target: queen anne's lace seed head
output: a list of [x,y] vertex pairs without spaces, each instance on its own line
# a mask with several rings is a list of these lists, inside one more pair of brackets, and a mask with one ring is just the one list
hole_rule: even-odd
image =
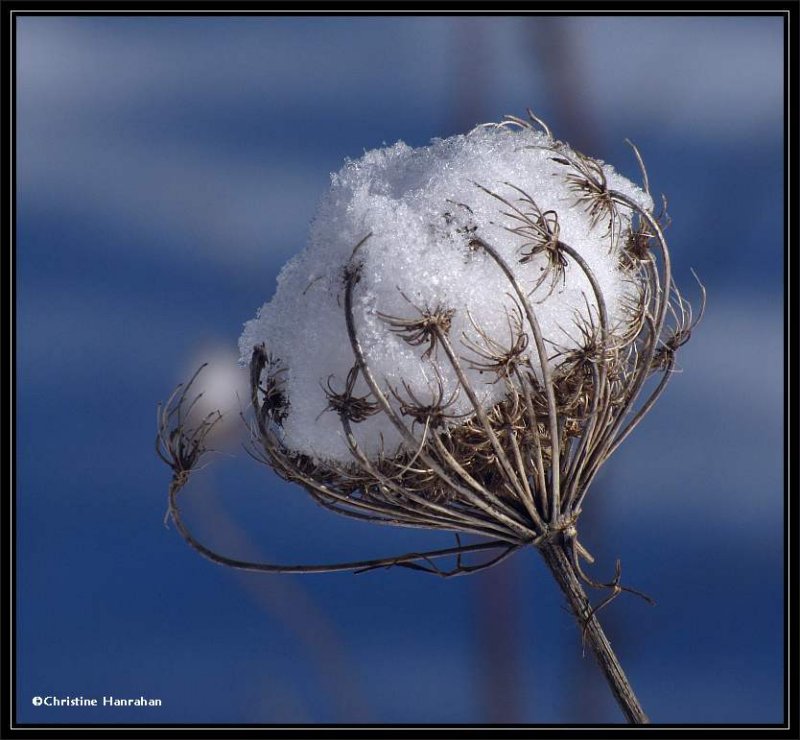
[[[635,147],[644,190],[616,173],[613,168],[554,139],[548,128],[531,113],[529,122],[513,117],[416,150],[401,144],[367,153],[338,172],[319,210],[307,249],[283,268],[275,295],[246,326],[240,341],[242,362],[249,363],[254,453],[285,479],[303,486],[319,505],[359,520],[456,532],[456,547],[333,565],[279,565],[232,560],[198,543],[181,519],[176,499],[200,459],[217,415],[189,425],[185,416],[188,388],[178,391],[159,415],[158,452],[173,470],[168,513],[189,545],[216,562],[249,570],[303,573],[401,566],[448,576],[488,569],[525,545],[538,546],[603,666],[618,663],[594,615],[623,591],[644,595],[622,584],[619,560],[612,581],[601,584],[585,574],[579,560],[593,560],[578,540],[577,523],[585,496],[600,467],[649,411],[674,370],[677,351],[689,340],[706,301],[696,318],[672,282],[665,210],[655,217],[645,167]],[[648,721],[621,669],[605,672],[630,721]],[[610,594],[589,612],[580,581]],[[472,565],[462,556],[499,547],[500,554]],[[462,545],[459,532],[483,535],[488,541]],[[455,566],[447,571],[436,563],[455,555]]]
[[282,270],[275,295],[246,326],[240,342],[242,361],[262,363],[268,348],[271,364],[257,373],[253,399],[262,421],[258,433],[268,462],[303,483],[315,496],[335,489],[342,510],[362,504],[410,523],[420,518],[430,526],[536,537],[562,522],[572,523],[597,469],[649,408],[635,414],[637,401],[651,373],[671,373],[676,350],[687,340],[693,326],[690,311],[673,287],[666,244],[643,171],[644,190],[602,162],[569,148],[533,117],[528,123],[514,117],[415,150],[401,143],[367,153],[337,173],[315,219],[308,248]]
[[[619,191],[648,213],[653,208],[650,196],[606,165],[578,153],[534,127],[489,126],[415,150],[403,144],[366,153],[361,159],[349,162],[335,176],[315,220],[308,248],[284,268],[274,297],[245,328],[240,344],[243,362],[249,362],[254,348],[263,343],[287,368],[283,389],[289,406],[282,422],[282,444],[316,460],[349,464],[354,458],[336,415],[319,415],[328,404],[329,377],[343,383],[354,363],[342,308],[342,275],[347,276],[354,245],[369,235],[358,255],[358,287],[354,295],[354,319],[361,344],[377,383],[400,412],[394,393],[405,383],[417,397],[431,397],[440,377],[449,398],[460,381],[438,344],[437,331],[448,337],[457,354],[465,356],[464,371],[481,406],[488,410],[506,396],[505,386],[486,366],[508,375],[509,360],[526,365],[540,378],[542,365],[528,332],[509,325],[508,317],[521,315],[521,306],[502,270],[479,246],[489,243],[509,266],[535,310],[553,367],[571,351],[579,351],[584,326],[599,324],[599,304],[587,272],[566,250],[574,249],[593,276],[606,304],[609,334],[624,337],[637,317],[626,310],[637,298],[636,268],[625,259],[634,208],[611,199],[610,192]],[[365,417],[352,431],[362,451],[372,460],[407,449],[404,440],[384,413]],[[451,411],[458,417],[472,412],[467,394],[460,394]],[[360,378],[353,392],[361,396],[369,390]]]
[[[275,295],[246,326],[240,341],[241,361],[250,365],[254,442],[259,456],[285,478],[301,484],[319,503],[341,514],[383,523],[478,533],[513,547],[546,541],[556,533],[573,532],[585,496],[598,470],[650,409],[674,369],[676,353],[689,338],[697,320],[674,286],[663,228],[667,221],[664,207],[656,217],[641,156],[632,148],[643,174],[643,190],[602,162],[571,149],[531,114],[529,122],[514,117],[415,150],[401,143],[367,153],[335,174],[314,222],[308,247],[282,270]],[[165,417],[160,441],[167,457],[180,439]],[[175,468],[180,476],[196,455],[189,439]]]

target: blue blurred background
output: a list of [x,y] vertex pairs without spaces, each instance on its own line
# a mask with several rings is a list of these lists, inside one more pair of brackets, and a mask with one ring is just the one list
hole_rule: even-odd
[[[694,267],[709,291],[708,315],[678,359],[682,368],[658,406],[607,466],[587,500],[581,538],[598,559],[593,574],[605,581],[621,557],[625,582],[655,597],[657,607],[626,595],[605,610],[602,618],[647,712],[662,723],[777,723],[783,721],[782,260],[783,29],[780,17],[730,17],[22,17],[17,20],[18,241],[17,245],[18,721],[66,723],[576,723],[621,722],[619,713],[540,559],[531,551],[475,577],[444,580],[400,569],[358,575],[263,576],[233,572],[204,561],[163,524],[169,472],[154,455],[155,405],[207,358],[217,393],[231,395],[240,327],[271,294],[281,265],[302,246],[317,203],[343,159],[400,139],[416,146],[532,106],[562,138],[638,177],[625,136],[641,147],[654,191],[668,194],[673,224],[668,231],[678,284],[695,299]],[[235,439],[187,487],[183,506],[196,533],[225,554],[286,562],[368,557],[451,544],[445,536],[362,525],[330,515],[236,448]],[[32,696],[159,696],[162,708],[97,709],[33,707]]]

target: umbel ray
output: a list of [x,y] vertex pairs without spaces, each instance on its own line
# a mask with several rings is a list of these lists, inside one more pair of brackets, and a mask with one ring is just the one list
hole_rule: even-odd
[[[316,381],[323,400],[318,416],[336,416],[346,448],[347,458],[318,456],[287,441],[287,420],[293,411],[288,366],[266,341],[254,343],[250,355],[250,404],[245,414],[251,433],[250,453],[287,481],[300,485],[321,507],[357,520],[395,526],[443,530],[456,535],[453,547],[343,563],[288,565],[246,562],[218,554],[195,538],[180,516],[179,495],[206,451],[206,439],[221,416],[213,413],[197,423],[188,423],[194,377],[159,408],[157,449],[172,471],[167,514],[189,546],[216,563],[244,570],[275,573],[363,572],[398,566],[447,577],[480,572],[531,546],[539,551],[559,584],[627,719],[635,724],[648,721],[597,619],[597,612],[624,591],[648,598],[621,583],[620,562],[609,582],[589,577],[583,564],[594,560],[579,541],[578,524],[585,498],[599,469],[650,411],[676,369],[676,353],[688,341],[705,308],[705,289],[700,285],[701,307],[696,317],[674,283],[664,227],[668,224],[665,203],[659,216],[642,203],[652,203],[646,169],[637,147],[631,145],[642,174],[641,198],[615,188],[604,165],[555,139],[547,126],[530,111],[527,120],[511,116],[475,135],[506,137],[520,131],[522,152],[532,149],[563,194],[560,207],[540,204],[540,195],[511,182],[470,182],[471,192],[493,204],[492,222],[482,222],[463,194],[443,205],[442,222],[465,260],[477,259],[501,279],[506,302],[497,331],[468,309],[458,309],[442,298],[421,300],[401,290],[400,314],[376,309],[371,313],[386,333],[415,352],[429,382],[422,387],[404,379],[390,383],[375,366],[374,356],[365,344],[362,310],[369,290],[367,249],[376,237],[374,228],[359,238],[330,284],[338,291],[334,305],[342,314],[350,356],[346,372],[322,374]],[[563,220],[577,213],[624,286],[622,297],[608,295],[586,252],[572,243]],[[577,275],[586,287],[568,325],[543,330],[544,314]],[[378,422],[398,440],[366,449],[363,428]],[[592,607],[583,586],[606,592]],[[478,535],[482,541],[463,545],[460,534]],[[302,292],[325,289],[317,276]],[[498,224],[512,247],[497,244]],[[497,400],[487,404],[487,387]]]

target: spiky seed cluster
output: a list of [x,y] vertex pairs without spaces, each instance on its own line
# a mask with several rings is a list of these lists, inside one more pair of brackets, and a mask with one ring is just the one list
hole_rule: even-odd
[[387,325],[392,332],[398,334],[411,346],[428,345],[421,359],[427,359],[433,355],[437,347],[437,340],[438,332],[449,333],[455,310],[438,305],[433,309],[422,309],[414,305],[404,294],[403,296],[416,310],[416,315],[412,318],[396,317],[379,312],[377,314]]
[[[626,320],[612,324],[597,280],[581,255],[561,238],[558,213],[540,209],[532,195],[512,186],[519,198],[512,200],[483,188],[501,204],[498,217],[519,240],[517,259],[522,263],[544,254],[545,266],[534,284],[522,284],[498,250],[473,226],[468,233],[470,249],[482,253],[505,273],[513,308],[507,312],[508,342],[502,342],[467,317],[475,331],[474,337],[451,335],[455,310],[444,305],[417,305],[405,295],[410,316],[378,315],[388,328],[411,346],[425,346],[423,360],[433,356],[451,370],[459,384],[448,392],[440,375],[426,398],[403,381],[402,388],[386,388],[377,378],[361,342],[354,315],[359,279],[359,243],[345,271],[342,307],[354,364],[340,393],[328,378],[326,392],[331,409],[337,411],[353,459],[349,463],[325,462],[287,447],[282,441],[281,427],[286,414],[280,391],[283,370],[258,345],[252,355],[252,400],[255,411],[255,440],[264,460],[286,479],[300,484],[322,505],[344,515],[374,522],[481,534],[510,547],[542,541],[558,532],[573,532],[587,492],[600,467],[641,420],[664,389],[675,364],[675,352],[688,340],[697,321],[672,281],[668,246],[663,234],[664,214],[658,217],[625,194],[610,188],[600,162],[564,148],[533,115],[528,121],[509,117],[495,127],[543,128],[552,160],[563,167],[563,176],[575,197],[572,207],[584,209],[612,252],[618,241],[620,267],[633,287],[622,310]],[[537,317],[536,288],[549,279],[548,297],[557,286],[567,268],[582,270],[593,289],[592,303],[568,333],[570,346],[559,347],[543,336]],[[362,448],[352,428],[373,414],[383,414],[404,441],[401,447],[370,457]],[[466,370],[476,370],[504,388],[502,400],[485,409]],[[453,413],[454,402],[461,396],[469,400],[469,413]],[[356,397],[353,390],[359,377],[368,391]],[[650,190],[640,156],[633,148],[642,168],[645,192]],[[622,209],[636,216],[632,219],[620,219]],[[536,369],[531,365],[529,350],[536,352]]]

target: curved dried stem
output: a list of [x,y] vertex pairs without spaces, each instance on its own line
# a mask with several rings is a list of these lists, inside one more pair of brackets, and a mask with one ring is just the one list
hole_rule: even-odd
[[[202,394],[199,393],[189,402],[189,392],[204,364],[185,386],[181,384],[163,407],[159,407],[157,442],[157,450],[160,457],[172,469],[172,478],[169,489],[167,518],[172,521],[184,540],[200,554],[216,563],[242,570],[279,573],[314,573],[369,570],[374,568],[406,565],[415,561],[427,561],[451,555],[458,555],[457,567],[449,574],[467,573],[490,567],[501,560],[494,558],[487,563],[465,566],[461,562],[461,555],[492,549],[503,548],[506,555],[525,543],[498,539],[478,544],[411,553],[383,558],[319,565],[285,565],[249,562],[222,555],[197,540],[183,521],[178,504],[178,496],[188,482],[191,473],[197,469],[201,459],[209,451],[204,442],[211,428],[221,416],[217,411],[213,413],[214,420],[203,419],[196,427],[186,426],[186,418]],[[331,493],[322,488],[323,493]]]
[[299,574],[345,572],[359,573],[378,568],[401,566],[407,567],[417,561],[430,562],[438,558],[456,555],[459,559],[457,566],[449,575],[474,572],[490,567],[502,561],[497,557],[487,563],[470,566],[461,565],[461,557],[465,554],[503,548],[505,558],[521,546],[520,543],[510,543],[502,541],[487,542],[428,551],[407,553],[388,557],[327,564],[277,564],[247,561],[223,555],[200,542],[191,532],[184,522],[177,504],[177,496],[183,486],[174,483],[170,488],[168,515],[181,536],[191,548],[212,562],[239,570],[266,573]]
[[[588,421],[582,432],[579,447],[568,473],[564,501],[564,513],[568,513],[572,502],[577,494],[576,488],[581,466],[584,462],[584,452],[593,446],[596,424],[602,430],[612,407],[606,402],[607,386],[607,379],[610,367],[615,359],[615,348],[612,344],[609,329],[608,311],[602,291],[592,271],[581,255],[565,243],[564,249],[584,273],[591,285],[596,303],[599,321],[599,327],[585,327],[582,348],[577,358],[579,369],[585,373],[587,369],[591,375],[593,391],[586,417]],[[591,318],[591,309],[587,304],[587,315]],[[598,422],[599,409],[603,410]]]
[[471,402],[476,415],[494,451],[506,479],[518,495],[525,496],[521,485],[508,458],[480,401],[477,397],[470,382],[466,377],[460,362],[447,337],[442,331],[437,329],[438,339],[444,350],[461,386]]
[[[491,520],[485,523],[475,516],[465,512],[454,510],[417,494],[408,486],[399,485],[390,477],[382,475],[372,464],[360,449],[354,436],[348,419],[342,417],[342,422],[348,443],[354,456],[365,472],[382,485],[385,494],[387,490],[395,494],[392,500],[400,507],[407,510],[412,519],[418,519],[423,512],[428,521],[436,521],[436,527],[494,536],[502,535],[504,530],[495,531]],[[403,504],[407,501],[408,505]]]
[[558,416],[556,408],[555,392],[550,371],[542,333],[537,319],[526,294],[519,284],[513,272],[497,251],[483,240],[478,240],[478,245],[485,250],[505,274],[516,294],[518,299],[524,310],[534,336],[534,340],[539,360],[547,401],[547,409],[551,441],[551,465],[550,514],[549,519],[551,526],[558,523],[560,512],[560,455],[559,448],[555,441],[559,439],[558,428]]
[[637,146],[630,140],[626,138],[624,142],[630,146],[638,163],[642,177],[642,188],[647,195],[650,196],[649,177],[641,154]]
[[[442,466],[423,449],[420,453],[420,457],[425,463],[446,485],[461,495],[464,499],[509,528],[509,532],[526,541],[537,534],[530,529],[516,511],[503,504],[492,492],[480,487],[477,493],[463,486],[450,476]],[[348,334],[356,360],[375,398],[392,424],[398,430],[410,449],[417,449],[418,442],[393,409],[378,385],[365,359],[355,328],[352,303],[352,292],[356,281],[352,278],[347,281],[345,292],[345,315]],[[436,332],[436,337],[439,342],[444,334],[439,327]]]

